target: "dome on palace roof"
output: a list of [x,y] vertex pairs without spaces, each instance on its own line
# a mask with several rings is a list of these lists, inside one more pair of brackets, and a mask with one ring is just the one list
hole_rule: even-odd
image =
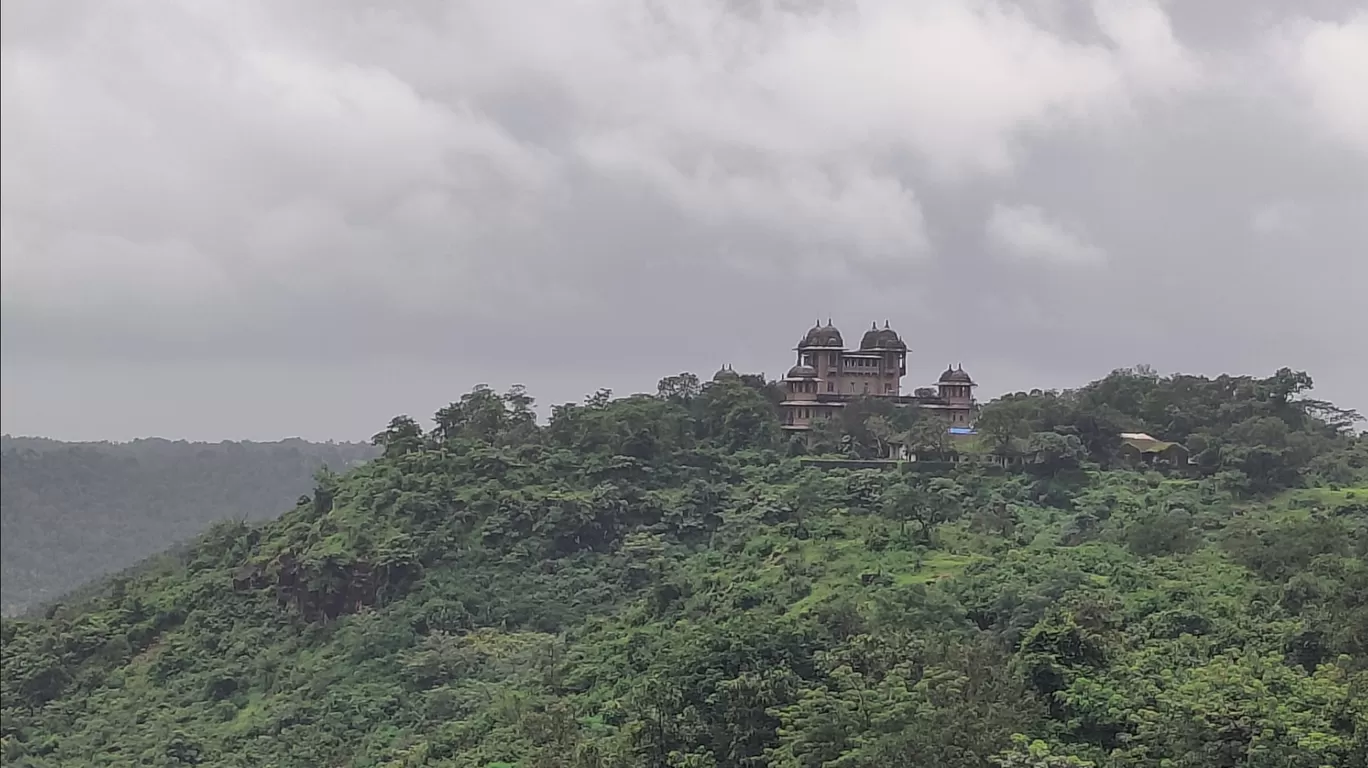
[[908,348],[896,332],[891,329],[887,321],[883,328],[879,329],[876,324],[872,324],[870,330],[865,332],[861,340],[860,349],[864,351],[875,350],[893,350],[904,351]]
[[860,344],[860,350],[874,349],[877,346],[881,338],[880,332],[875,324],[871,324],[871,328],[863,334]]
[[714,382],[729,379],[739,379],[740,375],[732,369],[732,368],[729,364],[721,367],[714,375],[712,379]]
[[807,332],[800,346],[805,347],[813,346],[826,347],[844,347],[844,341],[839,331],[828,320],[826,325],[822,325],[820,322]]
[[962,366],[958,367],[950,366],[941,375],[939,379],[939,383],[966,384],[974,383],[968,373],[963,370]]
[[789,370],[786,378],[792,379],[797,378],[805,379],[818,377],[818,372],[813,366],[799,364],[794,366]]

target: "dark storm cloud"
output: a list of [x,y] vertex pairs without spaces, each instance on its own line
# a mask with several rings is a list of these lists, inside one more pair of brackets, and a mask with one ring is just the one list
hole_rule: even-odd
[[3,8],[3,295],[4,429],[75,437],[365,435],[399,410],[424,415],[478,382],[526,382],[543,401],[574,399],[600,385],[631,392],[683,367],[707,375],[721,363],[780,373],[797,338],[816,317],[836,319],[853,338],[872,320],[890,319],[913,344],[913,386],[953,360],[973,369],[987,395],[1018,387],[1070,385],[1138,361],[1169,369],[1266,373],[1283,364],[1310,369],[1329,397],[1368,408],[1361,340],[1368,213],[1368,15],[1354,2],[1279,3],[1001,2],[726,3],[318,2],[5,4]]

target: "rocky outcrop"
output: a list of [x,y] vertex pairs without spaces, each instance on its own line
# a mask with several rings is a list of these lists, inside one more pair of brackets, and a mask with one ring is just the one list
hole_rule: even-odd
[[405,561],[377,564],[361,559],[347,561],[330,556],[315,560],[303,560],[287,551],[266,564],[256,563],[247,564],[234,571],[233,588],[239,591],[272,589],[281,608],[291,608],[308,621],[328,620],[356,612],[375,604],[386,589],[403,589],[416,580],[422,570],[417,564]]

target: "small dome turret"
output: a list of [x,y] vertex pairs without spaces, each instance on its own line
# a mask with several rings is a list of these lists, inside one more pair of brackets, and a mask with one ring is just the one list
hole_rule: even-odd
[[714,375],[712,379],[715,382],[732,379],[731,380],[739,379],[740,375],[733,370],[731,365],[727,364],[722,366]]
[[972,378],[964,371],[962,367],[948,366],[945,372],[940,375],[939,382],[945,384],[973,384]]
[[786,378],[791,379],[812,379],[818,377],[818,372],[814,367],[807,365],[800,364],[792,367],[788,372]]

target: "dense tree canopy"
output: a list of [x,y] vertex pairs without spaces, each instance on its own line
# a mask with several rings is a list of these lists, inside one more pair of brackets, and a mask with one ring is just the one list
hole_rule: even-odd
[[1145,367],[1117,371],[1076,391],[1017,393],[1000,398],[985,406],[976,426],[993,449],[1003,453],[1032,453],[1031,442],[1039,443],[1041,432],[1076,437],[1098,467],[1115,465],[1122,431],[1139,431],[1188,446],[1200,475],[1221,478],[1227,483],[1249,492],[1268,492],[1299,486],[1305,479],[1342,484],[1351,482],[1368,464],[1364,441],[1351,438],[1351,429],[1361,420],[1358,414],[1306,396],[1313,382],[1307,374],[1284,369],[1267,378],[1222,375],[1213,379],[1187,375],[1160,376]]
[[[319,472],[311,491],[277,521],[219,524],[178,557],[155,561],[37,619],[3,621],[1,761],[6,765],[453,766],[464,768],[867,768],[1357,766],[1368,764],[1368,489],[1363,438],[1350,434],[1348,415],[1305,398],[1310,379],[1284,371],[1268,379],[1165,377],[1125,370],[1073,392],[1011,395],[985,407],[979,443],[956,445],[917,413],[864,401],[799,445],[781,433],[772,386],[755,378],[670,376],[653,396],[598,393],[537,423],[526,391],[476,389],[437,413],[430,428],[400,416],[374,438],[384,456],[343,474]],[[1011,467],[807,462],[804,452],[867,459],[906,439],[938,451],[1007,451],[1023,459]],[[1193,446],[1199,464],[1173,475],[1118,468],[1115,452],[1121,430],[1139,429]]]

